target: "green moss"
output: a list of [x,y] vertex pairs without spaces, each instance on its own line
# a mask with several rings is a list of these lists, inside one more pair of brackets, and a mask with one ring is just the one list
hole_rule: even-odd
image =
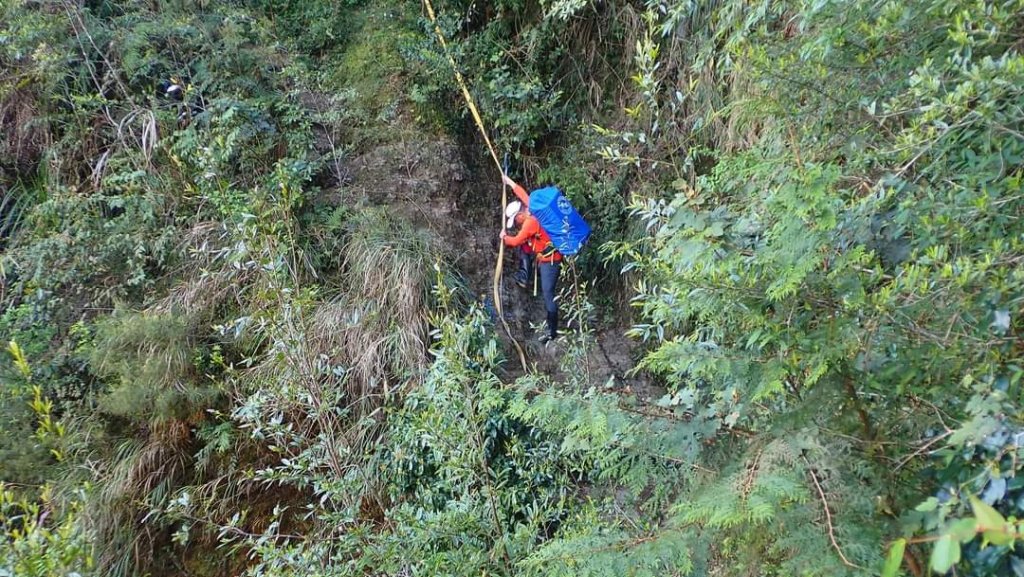
[[395,7],[379,1],[369,3],[352,11],[350,23],[351,33],[343,49],[324,58],[322,84],[324,89],[335,92],[350,91],[354,93],[352,105],[360,115],[370,121],[390,121],[396,116],[406,97],[400,79],[405,70],[400,47],[414,35],[414,16],[405,4]]

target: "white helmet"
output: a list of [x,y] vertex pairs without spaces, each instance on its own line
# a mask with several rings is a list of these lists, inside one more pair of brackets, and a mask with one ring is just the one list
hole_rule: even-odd
[[523,206],[522,201],[516,200],[511,202],[507,205],[505,210],[506,224],[506,228],[513,228],[515,216],[522,210]]

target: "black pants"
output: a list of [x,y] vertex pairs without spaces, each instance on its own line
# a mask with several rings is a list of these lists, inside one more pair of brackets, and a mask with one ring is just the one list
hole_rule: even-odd
[[557,338],[558,318],[558,304],[555,299],[557,294],[557,283],[560,271],[560,262],[551,262],[549,263],[538,263],[538,270],[542,292],[545,303],[548,336],[552,339]]
[[518,251],[520,266],[514,275],[514,280],[519,284],[523,286],[528,286],[531,280],[533,260],[533,254],[520,247]]
[[[557,292],[557,284],[560,272],[560,262],[538,263],[538,272],[543,297],[545,305],[548,336],[555,339],[557,332],[559,311],[556,300]],[[519,249],[520,266],[514,276],[516,282],[523,286],[530,287],[531,275],[534,263],[534,254]]]

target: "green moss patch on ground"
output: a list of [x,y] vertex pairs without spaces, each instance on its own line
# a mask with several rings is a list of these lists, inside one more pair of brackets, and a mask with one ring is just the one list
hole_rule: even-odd
[[388,6],[386,2],[374,1],[352,10],[352,32],[342,50],[329,54],[318,64],[320,84],[323,90],[334,93],[347,93],[351,95],[349,102],[356,116],[369,125],[392,122],[398,118],[408,98],[401,80],[406,68],[401,52],[402,44],[412,42],[418,33],[416,29],[416,14],[405,6]]

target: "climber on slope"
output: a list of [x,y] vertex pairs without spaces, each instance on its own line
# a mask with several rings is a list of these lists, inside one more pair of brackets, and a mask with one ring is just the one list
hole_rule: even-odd
[[[525,242],[515,249],[519,260],[519,267],[512,276],[513,281],[522,288],[527,290],[531,276],[533,263],[533,252],[529,243]],[[518,200],[510,202],[505,210],[506,228],[507,233],[514,237],[521,229],[523,219],[519,219],[518,224],[515,219],[522,209],[522,203]]]
[[[499,236],[507,246],[520,248],[520,268],[514,277],[519,286],[525,287],[529,278],[532,264],[536,261],[547,315],[547,332],[539,338],[542,343],[547,343],[557,338],[558,318],[558,305],[555,299],[562,255],[556,249],[549,236],[543,229],[536,217],[528,212],[529,196],[526,190],[506,175],[502,174],[503,182],[512,188],[518,200],[510,202],[505,211],[506,223]],[[508,230],[519,226],[518,234],[509,235]]]

